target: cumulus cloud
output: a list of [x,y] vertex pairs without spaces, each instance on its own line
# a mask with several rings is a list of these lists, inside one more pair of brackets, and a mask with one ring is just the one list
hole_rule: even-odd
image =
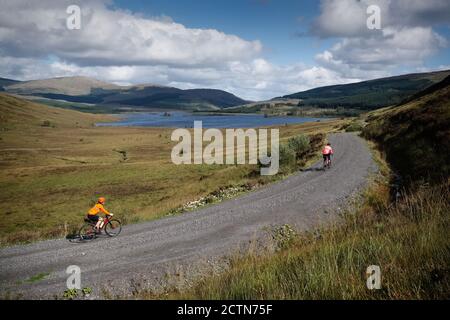
[[[335,71],[346,77],[374,78],[391,74],[393,70],[403,67],[421,68],[425,59],[429,57],[448,46],[448,40],[433,30],[433,26],[439,24],[450,24],[450,2],[445,0],[418,1],[414,0],[359,0],[344,0],[340,1],[324,0],[321,3],[321,13],[313,24],[312,33],[321,37],[338,37],[339,39],[332,47],[316,55],[316,60],[320,65]],[[379,5],[381,16],[381,30],[369,30],[366,25],[368,5]]]
[[300,64],[285,66],[275,65],[261,57],[262,45],[258,40],[250,41],[212,29],[190,29],[165,17],[146,18],[129,12],[112,8],[110,3],[99,0],[90,0],[82,3],[82,24],[80,30],[67,30],[66,25],[66,8],[73,1],[10,1],[0,0],[0,4],[3,9],[0,13],[0,66],[3,76],[25,80],[31,79],[81,75],[114,82],[118,84],[151,83],[187,88],[220,88],[251,100],[267,99],[320,85],[324,85],[348,81],[352,79],[343,79],[334,71],[319,67],[313,67]]
[[372,77],[378,77],[388,75],[390,71],[400,65],[404,66],[417,67],[421,66],[425,58],[435,53],[440,49],[448,45],[448,41],[430,28],[421,27],[405,28],[398,29],[389,27],[382,30],[381,34],[374,37],[361,37],[345,38],[337,43],[330,49],[316,55],[316,61],[321,65],[346,75],[354,77],[367,77],[367,72]]
[[309,89],[315,87],[335,84],[338,83],[346,83],[358,81],[358,78],[344,78],[337,72],[323,67],[309,66],[300,63],[291,65],[275,65],[264,59],[256,59],[250,63],[242,63],[238,62],[230,63],[229,71],[221,73],[222,77],[220,81],[224,86],[225,89],[253,100],[266,99]]
[[450,26],[450,2],[447,0],[427,0],[429,1],[418,0],[321,0],[320,8],[321,12],[312,24],[310,32],[320,37],[359,37],[376,35],[377,31],[369,30],[366,23],[368,15],[367,8],[372,5],[377,5],[380,9],[381,22],[383,27],[430,27],[441,24]]
[[398,0],[389,2],[389,10],[386,16],[387,24],[394,25],[396,24],[406,26],[432,26],[441,24],[449,26],[450,24],[450,2],[447,0],[430,0],[426,1],[418,0]]
[[311,28],[311,33],[320,37],[348,37],[362,35],[368,32],[366,24],[367,17],[366,10],[369,4],[368,1],[345,0],[339,1],[327,0],[323,0],[320,5],[321,13],[314,21]]
[[50,52],[64,60],[86,66],[99,65],[152,65],[163,64],[179,66],[217,65],[227,61],[251,59],[259,54],[262,47],[260,41],[249,41],[212,29],[196,29],[188,28],[167,18],[144,18],[126,11],[109,9],[103,2],[97,0],[85,1],[81,6],[81,30],[69,30],[66,26],[66,9],[72,2],[71,0],[57,1],[4,1],[0,3],[2,10],[0,14],[0,39],[2,55],[20,57],[45,57]]

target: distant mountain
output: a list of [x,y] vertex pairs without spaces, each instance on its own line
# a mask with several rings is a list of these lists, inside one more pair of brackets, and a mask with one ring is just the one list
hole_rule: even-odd
[[76,77],[63,77],[47,79],[26,81],[6,86],[6,92],[25,95],[42,94],[58,94],[75,96],[88,95],[99,89],[102,90],[111,90],[120,89],[120,86],[85,77],[78,76]]
[[183,90],[171,87],[158,87],[152,86],[150,87],[133,87],[127,90],[123,90],[112,94],[106,94],[102,96],[102,102],[110,104],[119,104],[137,106],[172,108],[194,109],[197,107],[205,109],[214,109],[225,108],[242,104],[247,102],[239,98],[232,94],[225,91],[213,89],[195,89]]
[[1,78],[0,76],[0,91],[4,91],[5,90],[4,87],[15,84],[20,83],[20,81],[5,78]]
[[247,103],[248,102],[232,94],[225,91],[213,89],[194,89],[184,90],[172,87],[168,87],[151,84],[145,84],[129,86],[120,86],[85,77],[64,77],[49,79],[28,81],[6,85],[5,90],[9,93],[46,98],[46,99],[61,100],[77,103],[89,103],[99,105],[133,107],[141,109],[150,108],[182,109],[195,110],[215,110]]
[[281,98],[292,99],[301,99],[299,106],[326,108],[336,108],[340,107],[365,110],[370,110],[397,104],[410,97],[416,93],[436,83],[441,81],[450,74],[450,69],[444,71],[410,74],[373,80],[341,85],[336,85],[321,87],[284,96]]

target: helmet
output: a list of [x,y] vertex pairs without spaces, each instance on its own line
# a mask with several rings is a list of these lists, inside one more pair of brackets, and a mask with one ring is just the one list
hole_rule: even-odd
[[107,200],[103,197],[101,197],[98,199],[98,203],[103,204],[105,204],[103,203]]

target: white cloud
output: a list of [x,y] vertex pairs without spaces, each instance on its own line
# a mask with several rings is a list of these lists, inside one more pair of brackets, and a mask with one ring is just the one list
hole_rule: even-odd
[[[446,0],[432,0],[428,1],[408,0],[363,0],[359,1],[351,0],[335,1],[331,0],[321,0],[321,13],[314,22],[312,32],[321,37],[340,37],[332,47],[316,55],[316,62],[323,67],[336,71],[344,77],[367,79],[391,75],[396,70],[402,69],[420,68],[425,60],[443,48],[448,47],[448,40],[433,30],[433,25],[445,23],[450,24],[450,2]],[[369,30],[366,26],[366,20],[369,15],[366,12],[367,7],[374,4],[381,8],[381,30]]]
[[425,1],[421,0],[398,0],[392,1],[389,1],[389,12],[387,12],[386,20],[389,25],[418,26],[431,26],[439,24],[450,25],[450,2],[447,0],[429,0]]
[[218,65],[228,61],[252,59],[260,53],[262,47],[260,41],[249,41],[212,29],[192,29],[167,19],[155,18],[144,18],[126,11],[109,9],[100,1],[85,1],[81,6],[82,17],[80,30],[70,30],[66,28],[66,8],[73,1],[19,1],[2,1],[0,15],[0,39],[2,55],[31,57],[44,57],[51,53],[64,60],[86,66],[101,65],[152,65],[163,64],[181,66]]
[[381,34],[373,37],[361,37],[345,38],[337,43],[330,49],[316,55],[316,61],[321,65],[335,71],[350,77],[373,78],[389,75],[390,72],[399,66],[419,67],[426,58],[437,52],[442,48],[448,45],[448,41],[430,28],[421,27],[403,28],[398,29],[391,27],[384,28]]
[[342,37],[348,37],[360,35],[367,33],[366,21],[367,17],[366,10],[371,3],[367,0],[360,1],[350,0],[342,0],[338,1],[330,0],[321,0],[321,13],[317,18],[313,24],[311,31],[314,34],[323,37],[337,36]]
[[366,10],[371,5],[377,5],[380,9],[381,21],[382,27],[429,27],[440,24],[450,25],[450,1],[446,0],[349,0],[321,0],[321,13],[315,20],[311,29],[311,33],[323,37],[355,37],[372,36],[378,32],[367,29],[366,21],[369,16]]

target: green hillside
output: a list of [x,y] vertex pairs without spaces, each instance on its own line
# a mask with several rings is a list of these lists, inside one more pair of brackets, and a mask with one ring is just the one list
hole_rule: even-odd
[[450,76],[441,82],[416,95],[417,98],[402,105],[375,111],[369,114],[367,119],[369,123],[364,129],[363,133],[367,138],[377,141],[386,153],[389,161],[400,173],[409,182],[419,179],[435,181],[448,178],[450,174]]
[[300,107],[334,108],[341,107],[354,109],[371,110],[397,104],[420,91],[425,89],[435,83],[442,81],[446,76],[450,75],[450,70],[435,72],[410,74],[349,84],[328,86],[313,89],[306,91],[284,96],[283,98],[298,99],[302,100],[299,104]]

